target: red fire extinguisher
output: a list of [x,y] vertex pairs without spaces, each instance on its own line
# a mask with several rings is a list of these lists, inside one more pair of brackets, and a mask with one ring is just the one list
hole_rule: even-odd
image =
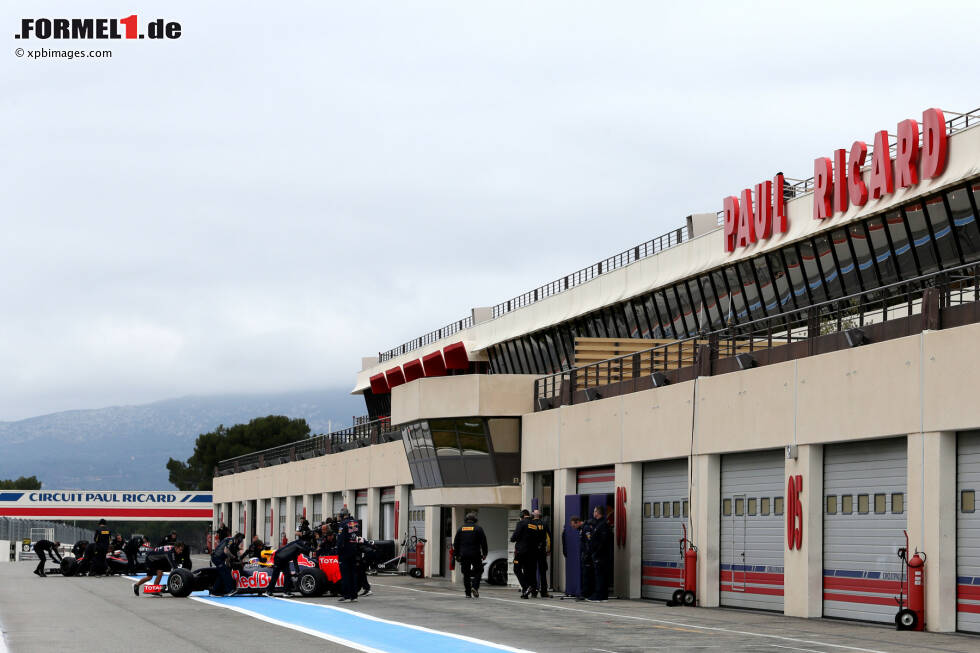
[[697,553],[697,547],[688,539],[686,524],[682,524],[683,536],[680,540],[680,551],[683,562],[683,567],[681,579],[681,587],[674,592],[668,605],[676,605],[695,606],[696,602]]
[[[899,610],[895,617],[896,629],[901,630],[910,630],[923,631],[925,626],[924,603],[924,566],[926,559],[926,553],[915,550],[911,558],[907,557],[909,544],[907,531],[905,531],[906,547],[899,549],[898,555],[902,562],[902,582],[900,586],[900,595],[896,599],[899,606]],[[905,599],[907,593],[907,605]]]
[[450,546],[448,553],[449,558],[448,567],[450,571],[455,571],[455,561],[454,550],[452,546]]
[[425,560],[424,545],[426,541],[425,539],[418,539],[416,546],[416,565],[420,572],[417,577],[421,578],[424,574],[424,566]]

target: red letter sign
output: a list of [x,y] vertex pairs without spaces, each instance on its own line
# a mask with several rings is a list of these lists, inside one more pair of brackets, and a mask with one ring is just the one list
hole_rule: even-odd
[[755,202],[753,216],[754,234],[758,240],[768,239],[772,233],[772,183],[768,181],[755,185]]
[[941,110],[933,108],[923,112],[923,145],[921,173],[923,179],[933,178],[941,174],[945,167],[947,156],[947,135],[944,115]]
[[788,227],[785,204],[785,179],[783,173],[778,173],[774,179],[773,212],[773,229],[775,233],[784,233],[788,231]]
[[848,208],[848,195],[846,159],[847,150],[841,149],[835,150],[834,163],[834,185],[833,192],[834,201],[833,203],[835,212],[845,212]]
[[854,206],[863,206],[866,204],[868,197],[867,187],[862,178],[861,169],[866,161],[867,151],[867,145],[862,141],[855,141],[852,145],[850,152],[848,166],[848,185],[850,201]]
[[870,181],[870,193],[872,199],[878,199],[893,192],[894,187],[888,137],[887,131],[883,130],[876,133],[872,158]]
[[788,477],[787,488],[786,514],[787,524],[787,543],[790,550],[801,550],[803,526],[803,510],[800,497],[803,487],[802,475]]
[[815,158],[814,167],[814,211],[813,215],[814,219],[823,219],[832,217],[833,213],[832,206],[831,186],[832,172],[832,164],[830,159],[825,157]]
[[744,189],[741,198],[741,213],[738,226],[737,246],[742,247],[756,242],[756,235],[754,229],[753,208],[751,191],[748,189]]
[[738,232],[740,214],[738,199],[734,196],[729,196],[724,199],[723,205],[724,211],[724,222],[725,248],[726,252],[731,252],[735,249]]
[[916,167],[919,150],[919,137],[918,122],[908,119],[899,123],[897,129],[896,171],[898,187],[905,188],[910,187],[918,183],[918,176]]

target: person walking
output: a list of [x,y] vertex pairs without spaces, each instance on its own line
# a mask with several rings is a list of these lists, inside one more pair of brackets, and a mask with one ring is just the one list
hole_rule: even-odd
[[33,550],[37,554],[39,561],[33,573],[41,577],[47,577],[44,570],[47,557],[50,556],[51,562],[60,564],[61,558],[58,548],[61,542],[52,542],[45,539],[41,539],[34,544]]
[[612,531],[605,517],[604,507],[596,506],[593,512],[593,529],[590,548],[594,573],[595,582],[592,594],[587,600],[594,602],[605,602],[608,598],[608,582],[612,556]]
[[484,562],[488,553],[488,545],[486,535],[482,527],[477,524],[477,513],[471,512],[466,514],[463,525],[458,528],[453,540],[453,547],[455,558],[459,562],[463,578],[464,589],[466,598],[479,598],[479,587],[484,567]]
[[543,517],[540,509],[534,509],[531,524],[536,527],[538,539],[538,546],[534,558],[534,567],[532,571],[535,577],[542,598],[549,598],[548,558],[551,552],[551,532]]
[[513,565],[515,574],[521,586],[521,599],[527,599],[532,593],[537,594],[537,587],[533,572],[538,540],[536,526],[532,525],[530,512],[526,509],[521,511],[521,517],[510,539],[515,544]]

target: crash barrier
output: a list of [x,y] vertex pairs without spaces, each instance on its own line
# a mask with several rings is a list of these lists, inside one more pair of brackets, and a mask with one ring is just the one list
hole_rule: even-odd
[[[33,544],[32,529],[40,529],[49,534],[53,533],[53,539],[65,543],[73,543],[82,539],[91,539],[92,530],[66,524],[43,520],[20,519],[7,517],[0,517],[0,541],[8,541],[8,546],[0,546],[0,562],[17,559],[16,554],[23,553],[23,543],[25,539]],[[4,555],[10,547],[10,543],[15,544],[15,556],[10,558]]]

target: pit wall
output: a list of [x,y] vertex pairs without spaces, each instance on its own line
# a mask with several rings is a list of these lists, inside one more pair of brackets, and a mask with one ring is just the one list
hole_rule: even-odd
[[575,492],[575,468],[614,464],[617,487],[626,488],[627,542],[616,550],[616,591],[623,597],[640,598],[642,466],[647,461],[688,458],[692,480],[690,526],[693,540],[700,544],[698,571],[699,604],[707,607],[719,605],[720,470],[722,453],[779,448],[797,444],[794,457],[786,457],[785,477],[801,475],[805,480],[800,498],[804,522],[802,546],[796,550],[785,549],[785,614],[813,618],[822,615],[823,517],[823,444],[905,435],[908,449],[907,521],[911,545],[929,553],[926,577],[926,621],[929,631],[956,630],[956,432],[980,427],[980,402],[975,401],[975,374],[980,365],[980,325],[968,325],[742,371],[525,415],[522,428],[522,471],[526,479],[534,472],[553,470],[556,478],[555,525],[564,524],[562,495]]

